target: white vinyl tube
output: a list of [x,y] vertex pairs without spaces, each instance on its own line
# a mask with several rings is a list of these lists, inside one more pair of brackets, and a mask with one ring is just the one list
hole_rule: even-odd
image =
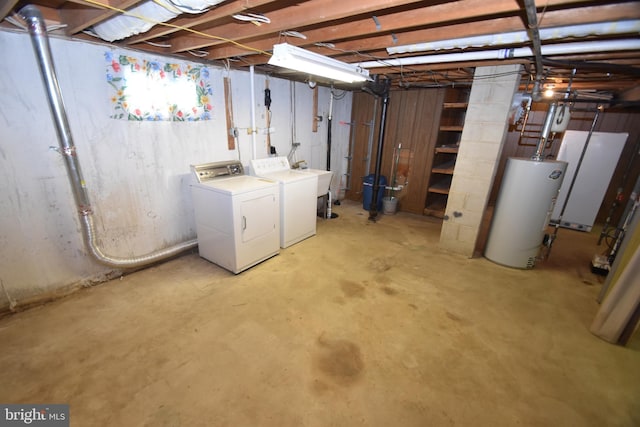
[[[465,49],[471,47],[496,46],[530,42],[529,34],[525,31],[515,31],[513,32],[467,37],[397,46],[393,46],[386,49],[389,55],[406,53],[456,49]],[[539,33],[541,40],[556,40],[570,38],[586,37],[592,35],[610,35],[640,33],[640,20],[625,20],[623,21],[596,23],[547,28],[540,28]]]
[[[364,68],[374,68],[441,63],[481,60],[504,59],[529,57],[534,56],[531,48],[526,47],[518,48],[455,53],[430,55],[382,60],[370,61],[358,63],[357,65]],[[555,55],[576,54],[609,51],[640,50],[640,39],[623,39],[621,40],[613,40],[582,42],[548,45],[543,45],[541,49],[544,56]]]
[[250,85],[251,99],[250,104],[251,124],[252,146],[252,158],[253,160],[257,159],[257,152],[256,129],[256,118],[255,95],[255,74],[254,67],[252,64],[250,67]]

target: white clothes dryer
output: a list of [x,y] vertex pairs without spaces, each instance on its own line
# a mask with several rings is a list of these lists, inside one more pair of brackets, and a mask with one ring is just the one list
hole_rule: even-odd
[[274,181],[246,175],[240,162],[232,161],[191,165],[195,177],[191,186],[195,217],[199,255],[204,258],[236,274],[249,268],[279,253],[280,245],[280,205],[278,184]]
[[280,248],[286,248],[316,234],[316,223],[318,178],[316,174],[304,173],[299,171],[291,170],[287,157],[271,157],[262,159],[251,160],[251,174],[278,182],[280,191]]

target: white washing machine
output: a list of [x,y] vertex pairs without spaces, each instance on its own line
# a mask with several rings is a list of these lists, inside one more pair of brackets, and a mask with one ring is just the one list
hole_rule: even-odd
[[292,170],[286,157],[270,157],[262,159],[251,160],[251,174],[278,182],[280,191],[280,247],[286,248],[316,234],[316,224],[318,175]]
[[245,175],[242,163],[235,161],[191,165],[194,179],[191,185],[199,252],[200,256],[236,274],[253,266],[279,253],[280,245],[280,203],[278,183],[271,180]]

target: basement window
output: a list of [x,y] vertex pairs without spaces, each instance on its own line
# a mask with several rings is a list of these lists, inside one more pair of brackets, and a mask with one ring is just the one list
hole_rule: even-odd
[[105,57],[107,65],[106,74],[107,82],[113,90],[110,97],[113,110],[110,118],[137,121],[193,121],[208,120],[212,118],[211,98],[212,94],[209,68],[200,64],[171,62],[151,61],[126,55],[115,56],[112,52],[106,52]]

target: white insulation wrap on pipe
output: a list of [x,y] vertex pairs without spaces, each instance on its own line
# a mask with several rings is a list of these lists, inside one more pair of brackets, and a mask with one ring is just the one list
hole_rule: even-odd
[[154,0],[145,2],[128,10],[126,14],[116,16],[97,24],[92,27],[93,32],[100,38],[106,41],[112,42],[118,40],[148,31],[157,23],[169,21],[179,15],[180,11],[174,8],[171,3],[163,0]]
[[146,32],[156,25],[162,23],[166,22],[184,13],[199,14],[204,12],[213,6],[222,2],[224,0],[147,0],[125,11],[125,13],[112,17],[91,27],[93,33],[103,40],[111,42],[129,37],[138,34]]
[[493,216],[485,253],[485,258],[502,265],[518,268],[532,268],[535,264],[544,236],[568,163],[559,161],[537,161],[521,158],[509,158],[507,163]]
[[126,258],[117,258],[105,255],[97,245],[97,241],[93,218],[93,213],[88,194],[73,140],[62,96],[55,71],[47,34],[43,19],[39,9],[32,5],[28,5],[20,10],[20,14],[27,24],[45,88],[46,93],[58,139],[61,154],[64,158],[68,176],[80,217],[85,245],[96,260],[108,266],[123,269],[141,267],[176,255],[197,245],[197,240],[191,240],[141,256]]
[[[465,49],[471,47],[500,46],[519,44],[530,42],[529,34],[525,31],[511,32],[443,40],[390,47],[386,49],[389,55],[408,53],[455,49]],[[626,20],[624,21],[597,23],[539,29],[540,40],[555,40],[571,38],[582,38],[593,35],[611,35],[640,33],[640,20]]]
[[[495,60],[530,57],[534,56],[532,49],[527,47],[509,48],[503,49],[428,55],[402,58],[368,61],[354,64],[363,68],[373,68],[427,64],[484,60]],[[540,48],[542,55],[564,55],[599,52],[634,50],[640,49],[640,39],[634,39],[594,41],[544,45]]]

